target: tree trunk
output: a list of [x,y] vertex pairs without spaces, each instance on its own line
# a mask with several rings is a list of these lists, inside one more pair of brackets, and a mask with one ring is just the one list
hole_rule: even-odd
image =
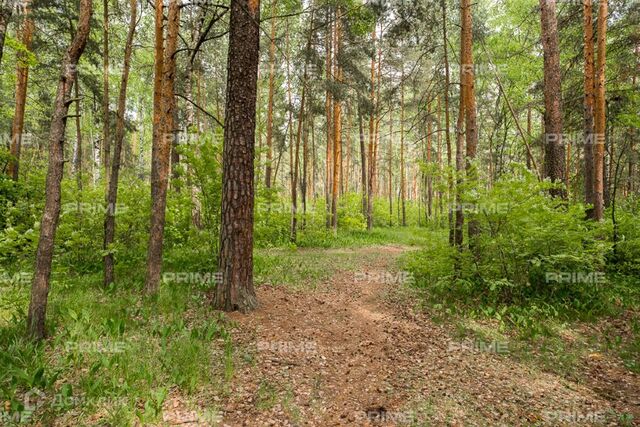
[[180,7],[177,0],[170,0],[167,23],[167,31],[166,44],[163,44],[164,32],[162,25],[162,7],[156,6],[156,20],[155,53],[160,56],[155,58],[155,69],[157,74],[154,79],[154,131],[152,147],[151,194],[152,203],[151,222],[149,237],[145,290],[146,294],[155,294],[159,288],[162,266],[163,236],[165,221],[166,196],[168,184],[171,147],[175,137],[174,130],[174,107],[175,55],[179,26],[179,17]]
[[[561,76],[556,13],[556,0],[540,0],[541,16],[541,30],[544,60],[544,87],[545,109],[545,176],[555,183],[563,184],[565,180],[565,151],[563,143],[563,127],[561,91]],[[550,191],[552,195],[566,198],[566,189],[562,188]]]
[[361,154],[361,175],[362,197],[362,212],[367,218],[367,223],[369,223],[368,218],[367,176],[367,166],[365,146],[365,139],[363,125],[363,120],[362,113],[359,108],[358,112],[359,130],[360,156]]
[[2,62],[4,44],[5,40],[7,31],[8,24],[11,18],[12,12],[10,5],[10,1],[8,6],[3,3],[0,7],[0,66]]
[[[290,240],[295,243],[297,236],[297,191],[298,183],[299,155],[300,143],[302,138],[303,126],[305,119],[305,108],[307,79],[308,75],[307,60],[305,59],[303,74],[302,89],[301,93],[300,108],[298,119],[293,163],[292,168],[293,168],[291,192],[292,201],[291,216]],[[306,49],[307,53],[311,49],[313,20],[313,12],[311,15],[309,32]],[[303,152],[303,175],[304,173],[303,181],[306,186],[306,136],[305,138]],[[306,211],[306,196],[305,198],[306,189],[302,190],[302,201]]]
[[389,226],[392,226],[393,218],[393,164],[393,115],[392,102],[390,99],[389,106],[389,134],[388,161],[388,186],[389,208]]
[[[337,225],[338,221],[337,214],[337,208],[338,192],[340,181],[341,155],[341,100],[335,96],[333,98],[333,176],[332,189],[331,212],[331,226],[335,234],[337,231]],[[334,26],[334,77],[337,83],[340,84],[342,71],[339,62],[339,58],[341,47],[341,22],[339,17],[340,13],[340,9],[336,9],[336,20]]]
[[[464,77],[465,126],[466,148],[466,162],[465,167],[467,178],[467,183],[471,188],[475,188],[478,184],[478,174],[476,166],[474,162],[476,157],[478,138],[476,103],[475,97],[473,49],[471,0],[462,0],[462,41]],[[471,214],[468,223],[468,230],[469,244],[472,249],[474,248],[474,241],[479,232],[479,225],[477,220]]]
[[447,151],[447,173],[448,195],[448,205],[449,244],[453,246],[455,233],[454,224],[453,206],[454,188],[454,183],[452,171],[452,150],[450,134],[450,103],[449,98],[450,76],[448,57],[447,19],[446,10],[446,1],[442,0],[441,4],[442,10],[443,44],[445,76],[444,101],[445,125],[445,140]]
[[329,87],[329,83],[332,79],[332,27],[328,24],[326,32],[325,47],[326,55],[325,68],[327,87],[325,94],[326,137],[326,153],[325,176],[325,198],[326,220],[326,228],[331,227],[331,185],[332,131],[332,121],[333,117],[332,108],[333,105],[331,92]]
[[403,227],[407,225],[406,220],[406,173],[405,169],[404,136],[404,77],[405,79],[404,70],[404,63],[402,65],[400,88],[400,154],[400,191],[402,218],[401,224]]
[[[368,156],[367,196],[367,229],[372,231],[373,225],[373,172],[375,134],[375,107],[376,103],[375,94],[375,67],[376,63],[374,54],[371,59],[370,82],[370,100],[374,111],[371,112],[369,118],[369,133]],[[372,32],[372,43],[375,49],[376,39],[376,33],[375,28]]]
[[108,182],[110,174],[111,154],[110,126],[109,107],[109,14],[109,0],[103,0],[103,95],[102,102],[103,124],[102,134],[104,155],[103,159],[105,171],[105,183],[108,190]]
[[227,93],[224,136],[223,165],[222,216],[220,243],[220,271],[222,275],[222,283],[217,286],[214,304],[216,308],[227,311],[238,310],[246,312],[258,306],[253,284],[253,250],[254,166],[257,78],[259,59],[259,15],[260,9],[259,0],[232,0],[231,5],[227,74]]
[[111,246],[113,242],[115,233],[115,220],[117,201],[118,182],[122,148],[125,131],[125,119],[127,87],[131,60],[133,41],[135,35],[137,14],[137,0],[130,0],[130,18],[124,54],[123,69],[121,79],[116,120],[113,161],[107,199],[107,205],[104,226],[104,234],[103,249],[106,254],[103,258],[104,264],[104,279],[103,283],[106,287],[114,281],[114,258]]
[[[432,163],[432,158],[431,154],[432,148],[432,125],[430,108],[431,107],[427,106],[427,124],[426,147],[426,162],[428,167],[430,168]],[[433,199],[433,195],[432,176],[431,169],[429,169],[426,175],[427,199],[427,218],[431,219],[433,212],[432,213]]]
[[81,195],[82,189],[82,175],[83,153],[82,141],[81,118],[80,98],[79,91],[79,84],[78,73],[75,74],[74,81],[74,94],[76,99],[75,103],[76,123],[76,143],[74,151],[74,172],[76,176],[76,184],[79,195]]
[[[584,111],[584,148],[585,170],[584,186],[585,196],[585,203],[594,206],[594,152],[592,143],[594,136],[595,77],[594,62],[594,41],[592,0],[584,0],[583,4],[584,24]],[[594,211],[593,206],[587,209],[587,216],[593,219]]]
[[[604,214],[604,151],[606,124],[605,76],[606,54],[606,34],[607,28],[608,6],[606,1],[599,1],[597,28],[597,56],[595,90],[595,137],[593,140],[595,144],[594,155],[594,219],[599,221],[603,220]],[[613,166],[612,160],[609,168]],[[613,154],[613,148],[610,153]],[[613,155],[609,158],[613,159]]]
[[65,131],[69,106],[71,102],[70,97],[77,68],[77,63],[85,48],[90,32],[90,22],[92,11],[92,0],[80,0],[79,19],[76,33],[63,59],[53,111],[49,135],[49,163],[46,181],[46,193],[45,204],[40,229],[35,268],[31,291],[31,298],[29,307],[27,324],[29,336],[36,340],[42,340],[45,335],[45,321],[54,244],[61,205],[61,183],[63,176]]
[[270,33],[269,56],[269,84],[268,95],[267,118],[266,143],[267,143],[267,156],[265,170],[265,186],[271,189],[272,181],[273,144],[273,109],[275,85],[275,56],[276,44],[275,40],[276,36],[276,18],[275,20],[277,0],[273,0],[271,7],[271,26]]
[[[20,156],[23,133],[25,111],[29,68],[27,55],[20,52],[17,56],[16,81],[16,89],[15,98],[16,106],[12,125],[10,153],[13,158],[9,163],[8,174],[14,181],[18,181]],[[27,50],[31,50],[34,25],[33,21],[29,16],[29,1],[24,1],[24,9],[27,14],[21,29],[20,40]]]

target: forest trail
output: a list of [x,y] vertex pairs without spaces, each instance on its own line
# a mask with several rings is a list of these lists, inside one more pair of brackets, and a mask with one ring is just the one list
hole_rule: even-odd
[[[222,405],[222,426],[280,426],[455,425],[558,425],[562,419],[588,425],[606,418],[605,413],[612,407],[609,399],[585,384],[578,384],[515,361],[506,355],[466,347],[441,325],[412,310],[410,297],[399,295],[398,279],[396,260],[408,248],[397,246],[378,246],[369,248],[330,250],[327,258],[356,256],[357,271],[337,271],[313,289],[295,290],[279,285],[265,285],[258,287],[259,309],[248,315],[232,313],[229,318],[237,324],[233,334],[236,347],[240,353],[228,394]],[[630,390],[640,390],[637,380],[626,393],[628,399],[639,399]],[[632,407],[639,402],[625,402]]]

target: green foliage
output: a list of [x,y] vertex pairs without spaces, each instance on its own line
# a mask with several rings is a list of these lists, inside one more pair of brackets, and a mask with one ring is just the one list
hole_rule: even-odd
[[528,172],[516,169],[514,177],[499,179],[491,189],[483,189],[474,194],[474,204],[464,202],[465,224],[474,219],[481,229],[480,235],[473,241],[472,248],[461,252],[449,246],[446,233],[439,233],[429,245],[407,263],[414,273],[420,286],[428,287],[428,298],[436,304],[465,304],[473,311],[515,324],[526,328],[532,326],[531,319],[549,317],[591,317],[614,310],[619,302],[611,282],[605,276],[607,254],[611,254],[611,244],[606,238],[610,228],[610,224],[595,224],[584,220],[584,207],[580,205],[567,206],[548,196],[549,183],[540,183]]

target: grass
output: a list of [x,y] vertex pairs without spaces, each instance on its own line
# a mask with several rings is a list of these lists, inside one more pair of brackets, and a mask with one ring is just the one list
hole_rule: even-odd
[[[203,291],[196,287],[179,284],[163,284],[156,301],[146,300],[130,290],[105,290],[98,285],[100,278],[83,276],[69,279],[52,287],[49,306],[48,325],[50,338],[41,344],[35,345],[23,338],[25,327],[24,318],[14,312],[14,317],[22,320],[17,323],[7,322],[0,329],[0,387],[6,425],[10,425],[21,417],[25,421],[47,425],[55,421],[77,425],[95,425],[96,420],[113,425],[131,425],[137,420],[143,424],[158,421],[162,412],[162,406],[170,391],[176,392],[188,402],[225,394],[225,384],[232,374],[234,357],[231,345],[230,327],[210,307]],[[25,400],[25,393],[36,390],[42,396],[36,410],[32,414],[33,404]],[[26,289],[20,289],[18,297],[27,300]]]
[[[232,344],[233,325],[227,324],[211,307],[206,295],[208,286],[180,283],[163,283],[156,299],[142,298],[142,267],[131,264],[117,275],[121,278],[118,287],[102,288],[99,269],[91,269],[75,274],[61,266],[53,273],[47,320],[49,338],[38,346],[24,339],[26,310],[29,297],[29,282],[0,287],[0,398],[3,424],[50,424],[54,421],[78,425],[93,425],[97,422],[123,426],[158,422],[162,417],[163,405],[170,395],[178,395],[185,404],[200,409],[198,402],[217,401],[227,393],[236,363],[245,363]],[[413,228],[382,229],[370,233],[363,231],[340,231],[335,239],[330,231],[301,232],[301,248],[293,246],[255,250],[255,269],[256,284],[280,284],[307,289],[328,278],[337,270],[355,270],[373,254],[359,254],[356,249],[380,244],[417,245],[424,243],[424,232]],[[184,247],[168,250],[165,271],[206,270],[202,257],[184,254]],[[258,392],[261,406],[274,404],[270,387],[266,384]],[[297,411],[288,391],[280,402],[293,417]],[[24,395],[30,392],[38,393],[39,405],[34,407],[32,398],[27,402]],[[207,407],[204,412],[215,413],[216,408]]]

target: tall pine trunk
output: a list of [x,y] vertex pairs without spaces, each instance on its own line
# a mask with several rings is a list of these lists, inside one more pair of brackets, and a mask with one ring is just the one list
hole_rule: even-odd
[[271,7],[271,23],[270,32],[269,55],[269,84],[268,95],[267,118],[266,140],[267,148],[267,156],[265,168],[265,186],[271,189],[272,181],[273,144],[273,109],[275,85],[275,55],[276,43],[275,39],[276,35],[276,17],[275,19],[277,0],[273,0]]
[[5,40],[9,21],[10,21],[12,14],[11,2],[6,5],[4,1],[0,7],[0,66],[2,62],[2,60]]
[[[595,137],[592,139],[595,145],[594,150],[594,219],[601,221],[604,216],[604,206],[605,202],[604,193],[604,152],[606,124],[605,76],[606,54],[606,37],[608,8],[607,1],[599,1],[597,28],[597,55],[595,89]],[[610,163],[608,167],[613,168],[613,149],[611,149]]]
[[[336,234],[338,221],[337,214],[337,207],[338,193],[340,182],[341,156],[341,146],[342,142],[341,127],[341,99],[334,95],[333,100],[333,172],[331,198],[331,227]],[[339,62],[339,57],[341,49],[341,31],[340,10],[336,9],[336,19],[334,25],[334,58],[333,71],[335,80],[339,85],[341,82],[341,75],[342,71]]]
[[221,225],[219,266],[222,274],[222,283],[218,284],[215,294],[214,306],[225,311],[239,310],[245,312],[257,308],[257,301],[253,285],[253,247],[254,169],[257,78],[259,61],[260,11],[259,0],[231,0],[231,8],[229,38],[223,160],[222,218]]
[[[29,71],[28,58],[26,54],[19,52],[17,56],[16,83],[15,101],[16,103],[15,112],[12,124],[10,153],[13,158],[9,163],[8,168],[8,174],[14,181],[18,181],[20,156],[22,142],[26,101],[28,78]],[[20,33],[20,41],[28,51],[31,48],[34,26],[33,22],[29,15],[29,0],[24,2],[24,9],[27,16],[23,23]]]
[[157,74],[154,79],[154,131],[152,147],[151,190],[152,206],[147,261],[145,288],[146,293],[155,294],[159,287],[162,267],[163,237],[165,219],[166,197],[169,177],[170,155],[172,144],[175,138],[174,119],[174,108],[175,54],[177,46],[180,7],[177,0],[170,0],[167,23],[167,31],[166,44],[163,44],[164,32],[162,25],[162,7],[156,6],[155,69]]
[[[584,120],[584,148],[585,170],[584,184],[585,198],[585,203],[594,206],[594,149],[593,151],[594,125],[595,87],[594,48],[593,17],[592,0],[584,0],[583,6],[584,22]],[[593,218],[594,212],[593,207],[589,207],[587,212],[587,216]]]
[[448,215],[449,237],[449,244],[453,246],[455,234],[453,201],[454,195],[454,182],[452,170],[453,165],[452,160],[452,150],[450,132],[450,100],[449,96],[450,80],[450,74],[448,58],[447,18],[446,9],[446,0],[442,0],[441,4],[442,10],[443,49],[443,56],[445,76],[444,98],[445,134],[445,142],[447,150],[447,177],[448,199]]
[[[565,167],[565,152],[562,133],[563,127],[561,89],[561,77],[556,10],[556,0],[540,0],[541,16],[541,28],[544,62],[544,89],[545,111],[545,177],[560,185],[564,185],[566,172]],[[566,188],[553,189],[551,195],[566,198]]]
[[[464,71],[464,82],[463,82],[465,93],[464,99],[465,109],[466,162],[465,167],[467,178],[467,184],[472,188],[478,185],[478,174],[477,169],[474,163],[477,152],[478,135],[476,111],[475,88],[472,31],[472,25],[471,0],[462,0],[462,59]],[[468,229],[469,245],[473,249],[475,245],[474,240],[479,232],[479,225],[477,220],[471,214],[468,223]]]
[[90,23],[92,12],[92,0],[81,0],[80,5],[77,30],[71,43],[65,54],[62,63],[49,134],[49,163],[46,181],[46,189],[45,204],[41,222],[34,275],[32,285],[30,302],[27,321],[28,335],[37,341],[45,337],[45,321],[55,237],[58,223],[61,205],[61,182],[63,177],[65,132],[69,106],[72,101],[70,98],[77,70],[78,61],[86,46],[90,31]]
[[105,172],[105,180],[106,188],[108,188],[108,183],[110,171],[111,157],[111,143],[110,128],[109,105],[109,0],[103,0],[103,87],[102,110],[103,127],[102,131],[103,145],[103,152],[104,150],[103,160]]

